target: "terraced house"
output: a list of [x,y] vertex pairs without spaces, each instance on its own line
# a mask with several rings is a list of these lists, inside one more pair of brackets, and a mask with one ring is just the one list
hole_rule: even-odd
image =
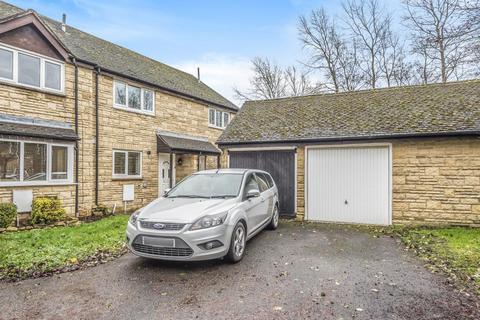
[[226,165],[226,159],[213,143],[238,110],[236,106],[193,76],[67,25],[64,17],[62,22],[55,21],[30,10],[24,10],[0,1],[0,202],[15,202],[22,213],[30,211],[32,198],[45,195],[58,197],[70,215],[89,213],[95,206],[104,205],[119,210],[136,208],[148,203],[177,181],[196,170]]

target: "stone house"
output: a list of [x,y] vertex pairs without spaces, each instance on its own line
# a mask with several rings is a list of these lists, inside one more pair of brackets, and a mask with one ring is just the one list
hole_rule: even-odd
[[216,143],[227,152],[230,167],[252,167],[269,171],[278,184],[280,191],[280,212],[286,215],[302,220],[389,225],[393,223],[450,224],[480,225],[480,79],[451,83],[401,87],[247,102]]
[[39,196],[57,196],[70,215],[83,215],[100,205],[121,210],[131,210],[144,205],[160,195],[177,181],[196,170],[226,165],[226,159],[214,143],[225,127],[238,111],[237,107],[196,77],[84,32],[67,25],[65,19],[61,22],[42,16],[31,10],[24,10],[0,1],[0,202],[16,202],[20,212],[29,212],[32,199]]

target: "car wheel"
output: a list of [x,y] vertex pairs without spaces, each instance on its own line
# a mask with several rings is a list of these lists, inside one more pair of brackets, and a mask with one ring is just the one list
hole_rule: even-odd
[[232,233],[230,247],[226,257],[230,262],[235,263],[239,262],[243,257],[245,252],[246,240],[246,231],[245,226],[242,222],[238,222],[235,227]]
[[275,205],[273,214],[271,219],[270,222],[267,227],[269,230],[273,230],[277,229],[279,222],[279,212],[278,207],[279,206]]

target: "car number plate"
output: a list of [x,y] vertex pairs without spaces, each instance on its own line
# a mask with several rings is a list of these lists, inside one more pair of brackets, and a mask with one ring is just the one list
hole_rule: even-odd
[[155,237],[151,237],[143,236],[142,239],[142,244],[147,245],[159,247],[175,247],[175,239],[163,238]]

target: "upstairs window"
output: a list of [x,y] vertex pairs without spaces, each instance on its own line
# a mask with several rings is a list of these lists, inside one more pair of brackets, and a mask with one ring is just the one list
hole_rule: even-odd
[[155,96],[153,90],[146,89],[131,85],[125,83],[120,81],[114,81],[114,107],[125,109],[131,111],[145,113],[150,114],[154,114],[154,102]]
[[211,108],[210,110],[209,108],[209,126],[211,127],[224,129],[228,124],[229,122],[229,113],[227,112],[223,112],[219,110]]
[[64,91],[64,64],[39,55],[0,45],[0,80],[34,88],[61,93]]

